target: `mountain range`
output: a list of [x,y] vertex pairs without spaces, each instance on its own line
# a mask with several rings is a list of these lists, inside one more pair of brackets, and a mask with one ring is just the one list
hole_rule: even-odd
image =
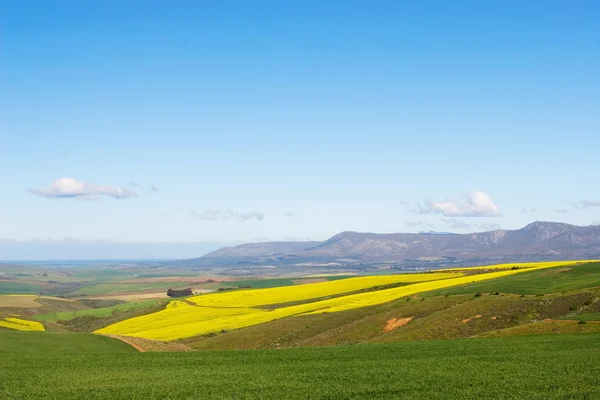
[[322,242],[277,242],[251,243],[219,249],[195,260],[205,262],[216,262],[230,260],[254,262],[268,261],[319,260],[350,262],[401,262],[405,260],[413,260],[450,258],[463,260],[488,258],[512,261],[532,258],[555,259],[600,259],[600,226],[579,226],[563,223],[536,221],[518,230],[497,230],[477,233],[455,234],[430,232],[412,233],[394,233],[382,234],[374,233],[342,232]]

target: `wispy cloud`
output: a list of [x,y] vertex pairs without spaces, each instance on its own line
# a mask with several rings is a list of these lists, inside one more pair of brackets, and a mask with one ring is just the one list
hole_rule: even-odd
[[469,224],[465,222],[459,220],[447,218],[441,219],[443,220],[441,221],[445,223],[452,229],[468,229],[472,227],[472,224]]
[[554,209],[553,211],[557,213],[567,213],[570,212],[566,209]]
[[291,212],[286,212],[285,211],[284,216],[292,218],[290,217],[294,217],[294,214]]
[[530,208],[531,209],[526,208],[522,208],[521,211],[521,213],[525,214],[526,213],[531,213],[536,212],[536,209]]
[[600,201],[595,201],[583,200],[578,202],[572,203],[577,209],[588,209],[593,208],[600,207]]
[[447,218],[443,218],[441,221],[447,224],[450,228],[455,229],[480,229],[484,231],[491,231],[501,229],[500,224],[492,223],[470,224],[460,220],[456,219]]
[[65,177],[55,180],[49,187],[27,190],[31,193],[38,196],[49,198],[79,198],[89,200],[98,200],[104,197],[108,197],[116,199],[123,199],[136,196],[137,192],[135,190],[124,187],[101,185],[97,185],[77,180],[73,178]]
[[147,187],[147,190],[151,192],[159,192],[159,190],[157,186],[153,184],[149,184]]
[[407,227],[425,227],[431,229],[435,227],[430,223],[425,221],[407,221],[403,224]]
[[477,224],[476,227],[477,227],[484,230],[485,231],[491,231],[498,230],[502,229],[500,224],[492,223],[484,223],[482,224]]
[[452,199],[447,199],[440,201],[426,201],[422,204],[418,204],[414,207],[404,201],[400,203],[406,207],[409,212],[416,214],[440,214],[447,217],[498,217],[502,216],[500,209],[484,191],[476,191],[465,195],[462,200]]
[[260,221],[264,220],[264,215],[262,212],[254,211],[243,213],[236,212],[229,209],[208,209],[200,212],[192,211],[190,213],[193,219],[202,220],[208,220],[212,221],[223,220],[229,220],[246,221],[254,219]]

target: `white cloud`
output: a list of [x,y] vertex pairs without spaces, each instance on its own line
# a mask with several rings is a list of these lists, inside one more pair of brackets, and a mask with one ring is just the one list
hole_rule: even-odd
[[490,231],[502,229],[501,228],[500,224],[492,223],[470,224],[463,221],[457,219],[447,218],[443,218],[441,221],[448,225],[453,229],[479,229],[485,231]]
[[98,200],[102,197],[109,197],[117,199],[122,199],[137,196],[136,191],[124,187],[96,185],[86,182],[79,181],[73,178],[64,177],[56,180],[48,187],[36,189],[30,189],[29,192],[35,195],[50,198],[80,198],[88,200]]
[[567,213],[570,212],[566,209],[554,209],[554,212],[559,213]]
[[284,216],[292,218],[290,217],[294,217],[294,214],[291,212],[286,212],[285,211]]
[[456,217],[498,217],[502,215],[499,208],[485,192],[481,191],[475,191],[467,195],[463,202],[452,199],[448,199],[441,201],[430,201],[425,203],[425,213],[438,213],[445,216]]
[[221,210],[217,209],[211,210],[205,210],[201,212],[191,211],[192,218],[202,220],[208,220],[212,221],[223,220],[229,220],[231,219],[239,221],[245,221],[253,219],[260,221],[264,220],[264,214],[261,212],[253,211],[245,213],[234,212],[230,209],[225,209]]

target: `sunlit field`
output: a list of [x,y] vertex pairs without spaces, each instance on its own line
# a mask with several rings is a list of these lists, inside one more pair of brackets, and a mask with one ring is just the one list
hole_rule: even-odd
[[[405,296],[513,275],[528,271],[565,265],[571,265],[578,262],[550,262],[544,263],[510,264],[480,267],[495,271],[470,275],[448,272],[425,274],[411,274],[352,278],[338,281],[301,285],[289,287],[240,291],[203,295],[171,302],[167,308],[158,312],[122,321],[96,331],[100,334],[113,334],[168,341],[216,332],[236,329],[294,316],[323,313],[331,313],[382,304]],[[358,290],[389,283],[407,283],[402,286],[360,293],[350,293]],[[315,298],[316,301],[270,309],[257,308],[261,306],[307,300]],[[320,299],[325,296],[339,295],[345,293],[349,294],[327,299]]]

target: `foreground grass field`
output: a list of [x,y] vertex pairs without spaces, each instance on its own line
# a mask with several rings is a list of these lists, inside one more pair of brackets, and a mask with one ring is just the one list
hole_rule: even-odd
[[338,347],[280,350],[187,353],[85,354],[0,353],[0,397],[7,399],[115,399],[150,398],[173,399],[225,398],[230,399],[388,399],[393,398],[416,399],[545,399],[600,399],[600,335],[594,334],[474,339],[450,341],[419,342],[385,345],[361,345]]

